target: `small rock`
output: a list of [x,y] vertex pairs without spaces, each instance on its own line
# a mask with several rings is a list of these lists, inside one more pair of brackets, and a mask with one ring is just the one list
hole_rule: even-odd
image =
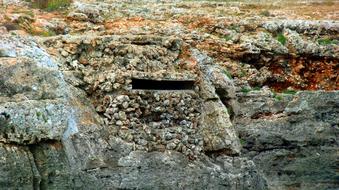
[[123,121],[125,121],[127,118],[126,113],[122,111],[119,111],[118,115],[119,113],[119,119]]
[[63,50],[62,49],[61,54],[63,57],[67,57],[69,54],[67,51]]
[[166,145],[166,149],[171,150],[175,149],[176,148],[176,144],[172,142]]
[[116,125],[121,126],[123,125],[123,122],[119,120],[116,122]]
[[68,19],[78,21],[87,21],[88,19],[87,15],[82,13],[78,13],[72,12],[68,14],[67,17]]
[[127,102],[123,102],[122,107],[126,109],[127,108],[129,107],[129,103]]

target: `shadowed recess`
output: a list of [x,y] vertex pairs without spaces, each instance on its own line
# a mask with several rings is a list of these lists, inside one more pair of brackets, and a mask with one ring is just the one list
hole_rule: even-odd
[[134,79],[136,78],[132,79],[132,89],[139,90],[193,90],[194,88],[194,81],[190,80],[160,80],[140,79]]

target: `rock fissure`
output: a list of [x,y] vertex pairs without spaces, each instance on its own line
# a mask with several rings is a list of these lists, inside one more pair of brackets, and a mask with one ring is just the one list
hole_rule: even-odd
[[[32,165],[31,166],[32,172],[34,176],[33,175],[33,180],[32,185],[33,183],[33,189],[36,190],[40,189],[43,190],[42,188],[41,175],[40,168],[37,167],[37,161],[34,149],[34,145],[30,145],[28,146],[29,152],[32,156],[32,160],[31,161]],[[37,173],[37,174],[34,173],[38,172]],[[37,176],[39,177],[36,177]]]

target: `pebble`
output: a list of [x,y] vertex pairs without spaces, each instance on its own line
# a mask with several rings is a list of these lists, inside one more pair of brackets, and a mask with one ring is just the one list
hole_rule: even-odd
[[63,50],[62,49],[61,54],[63,57],[67,57],[69,54],[67,51]]
[[169,100],[165,100],[163,103],[164,106],[168,106],[170,103],[170,101]]
[[129,103],[127,102],[123,102],[122,105],[123,108],[126,109],[129,107]]
[[119,119],[123,121],[125,121],[127,118],[126,113],[122,111],[119,111],[118,116],[119,114]]
[[166,141],[171,140],[173,139],[173,135],[170,133],[165,133],[164,137]]
[[114,113],[113,116],[115,119],[119,119],[120,117],[118,113]]
[[119,120],[116,122],[116,125],[121,126],[123,125],[123,122]]
[[172,150],[176,148],[176,144],[172,142],[170,144],[169,142],[166,146],[166,147],[168,150]]

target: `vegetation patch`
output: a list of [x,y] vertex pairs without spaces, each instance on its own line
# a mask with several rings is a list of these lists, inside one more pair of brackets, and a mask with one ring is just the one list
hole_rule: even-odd
[[233,24],[229,26],[228,29],[231,30],[238,32],[240,31],[240,26],[234,25]]
[[297,91],[293,90],[285,90],[281,93],[288,94],[289,94],[293,95],[297,93]]
[[34,0],[32,1],[33,7],[46,10],[49,11],[53,11],[63,9],[69,7],[72,2],[72,0]]
[[244,86],[241,90],[242,93],[246,94],[250,92],[252,90],[249,88],[245,87]]
[[223,72],[229,79],[232,79],[232,75],[231,74],[228,70],[224,69]]
[[240,143],[242,146],[246,145],[246,141],[244,139],[240,139]]
[[273,93],[273,98],[274,98],[278,101],[279,101],[283,100],[283,96],[276,94],[278,93]]
[[260,91],[261,89],[261,87],[257,86],[252,89],[255,91]]
[[280,32],[277,36],[277,40],[283,45],[285,45],[287,41],[287,38],[281,33]]
[[56,34],[56,33],[50,30],[44,30],[38,31],[34,30],[36,31],[32,30],[34,31],[30,31],[31,34],[37,36],[41,36],[46,37],[55,36]]
[[224,40],[228,41],[232,40],[232,36],[230,35],[226,35],[222,37],[224,38]]
[[241,68],[241,70],[237,73],[238,77],[240,77],[241,78],[246,76],[247,75],[246,70],[245,70]]
[[323,39],[318,39],[318,44],[321,45],[329,45],[334,44],[339,45],[339,41],[338,40],[326,38],[321,38]]
[[36,114],[37,118],[43,120],[46,124],[48,121],[47,116],[41,112],[37,111],[39,112],[36,112]]

